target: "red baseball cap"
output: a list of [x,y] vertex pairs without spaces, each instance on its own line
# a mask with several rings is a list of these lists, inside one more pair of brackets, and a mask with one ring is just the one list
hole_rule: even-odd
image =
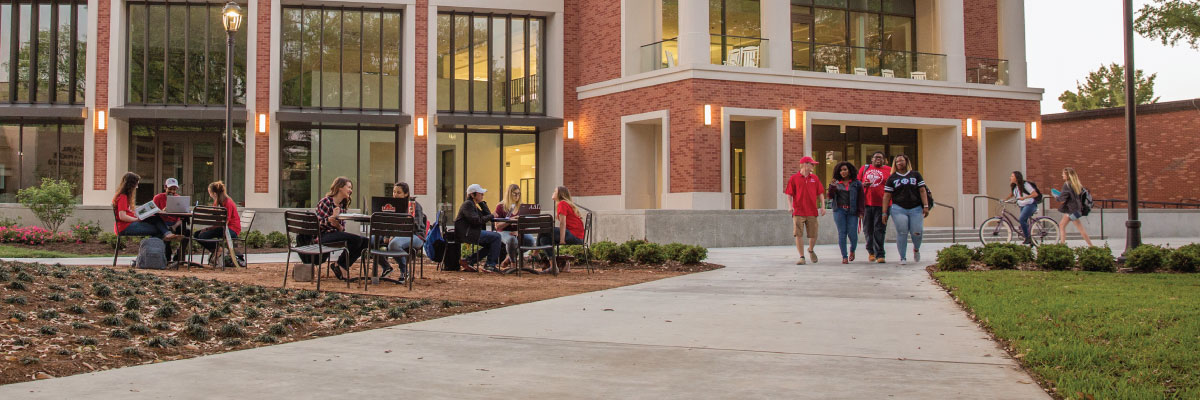
[[801,164],[817,164],[817,163],[812,157],[808,156],[804,156],[800,161]]

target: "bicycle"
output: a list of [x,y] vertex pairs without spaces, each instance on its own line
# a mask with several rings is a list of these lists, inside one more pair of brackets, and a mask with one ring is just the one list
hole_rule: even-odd
[[[1005,207],[1006,204],[1015,204],[1015,201],[1003,201],[997,207],[998,216],[989,218],[982,223],[979,228],[979,237],[982,244],[995,243],[1010,243],[1013,238],[1013,232],[1017,232],[1017,236],[1022,239],[1026,239],[1019,228],[1019,218]],[[1043,245],[1047,240],[1056,241],[1058,237],[1058,224],[1054,219],[1044,216],[1030,218],[1030,231],[1031,241],[1036,245]]]

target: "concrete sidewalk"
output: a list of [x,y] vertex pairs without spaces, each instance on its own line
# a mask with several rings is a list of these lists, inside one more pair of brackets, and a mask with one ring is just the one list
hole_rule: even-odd
[[925,263],[908,265],[856,263],[842,266],[835,246],[818,246],[821,263],[796,267],[793,247],[713,249],[709,259],[728,268],[619,288],[394,327],[191,359],[12,385],[0,386],[0,399],[113,398],[342,398],[356,395],[425,398],[733,398],[1045,398],[1049,397],[930,280],[923,269],[944,244],[924,246]]

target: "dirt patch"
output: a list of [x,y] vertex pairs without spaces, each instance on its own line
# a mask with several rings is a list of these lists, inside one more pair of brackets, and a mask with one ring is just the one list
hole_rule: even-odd
[[[113,251],[113,247],[107,244],[96,242],[83,243],[63,242],[48,242],[40,245],[31,245],[19,243],[7,243],[6,245],[19,248],[48,251],[52,251],[89,256],[107,256],[111,258]],[[125,238],[120,252],[121,256],[134,256],[138,254],[140,238]],[[277,253],[287,252],[287,248],[247,248],[246,252],[250,254]],[[193,245],[193,252],[198,255],[200,251],[198,245]],[[241,252],[240,242],[237,250]],[[173,246],[178,245],[178,243],[172,243]]]
[[315,283],[288,281],[288,288],[279,288],[283,278],[283,264],[256,264],[246,268],[152,271],[0,262],[0,299],[5,315],[0,315],[0,384],[50,378],[128,366],[166,361],[408,323],[638,283],[720,268],[712,264],[681,265],[673,263],[662,266],[626,265],[604,266],[591,274],[579,267],[557,275],[507,275],[438,271],[429,264],[410,292],[407,287],[386,283],[364,287],[331,279],[322,281],[322,292],[315,292]]

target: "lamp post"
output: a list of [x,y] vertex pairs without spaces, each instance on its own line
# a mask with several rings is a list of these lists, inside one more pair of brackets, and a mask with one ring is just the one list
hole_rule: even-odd
[[1128,200],[1127,235],[1125,255],[1142,243],[1140,231],[1141,223],[1138,219],[1138,202],[1136,124],[1136,105],[1133,30],[1133,11],[1132,0],[1124,0],[1124,46],[1125,68],[1125,103],[1126,127],[1128,139]]
[[228,191],[231,184],[233,139],[232,110],[233,93],[232,72],[232,62],[234,50],[234,36],[241,26],[243,18],[243,10],[235,2],[229,1],[222,10],[222,23],[227,34],[226,62],[225,125],[225,155],[223,179]]

